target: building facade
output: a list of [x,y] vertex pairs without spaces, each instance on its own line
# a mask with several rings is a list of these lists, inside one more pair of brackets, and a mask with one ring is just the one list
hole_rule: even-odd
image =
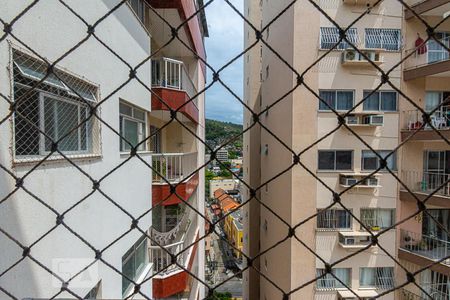
[[[257,113],[261,113],[259,121],[272,132],[254,126],[244,137],[244,180],[257,190],[243,195],[243,201],[254,198],[244,209],[244,252],[253,257],[277,243],[288,235],[288,225],[293,227],[309,217],[318,214],[315,218],[303,223],[294,231],[299,240],[290,238],[261,255],[255,263],[264,277],[251,270],[244,275],[244,299],[277,299],[283,295],[276,286],[285,291],[291,291],[318,277],[324,276],[313,284],[306,285],[291,295],[289,299],[349,299],[374,297],[402,282],[396,276],[396,264],[389,256],[398,257],[398,231],[390,228],[401,215],[399,199],[400,186],[390,172],[383,168],[374,176],[361,180],[380,167],[380,159],[370,150],[369,146],[386,159],[387,166],[399,177],[402,172],[404,157],[401,151],[390,154],[402,140],[401,120],[403,99],[398,91],[405,87],[403,65],[396,65],[403,58],[408,37],[405,33],[404,8],[399,1],[387,0],[380,2],[352,26],[351,23],[376,1],[323,1],[317,2],[321,9],[342,28],[347,28],[346,38],[374,62],[369,62],[346,42],[339,39],[339,31],[330,20],[308,1],[298,1],[284,11],[291,1],[245,1],[244,13],[249,20],[263,29],[262,37],[277,54],[261,42],[247,53],[244,59],[244,90],[246,103]],[[340,262],[332,271],[352,292],[329,274],[325,275],[325,263],[334,263],[367,246],[367,249]],[[245,46],[250,46],[256,39],[254,30],[245,25],[244,32]],[[380,247],[370,246],[370,234],[385,230],[379,240]],[[341,202],[360,222],[355,219],[338,203],[334,204],[333,191],[342,192]],[[349,129],[339,125],[338,119],[332,109],[341,114],[352,112],[344,119]],[[291,151],[302,154],[300,160],[304,166],[297,165],[290,169],[295,156]],[[378,69],[389,71],[390,84],[381,82],[381,73]],[[244,113],[244,128],[253,124],[252,113]],[[397,293],[389,293],[380,299],[395,299]],[[282,16],[265,28],[282,11]],[[300,81],[293,69],[303,75]],[[269,181],[280,173],[276,180]]]
[[[204,278],[204,243],[198,240],[204,233],[204,220],[193,210],[204,211],[204,172],[198,168],[203,164],[204,148],[195,138],[194,133],[204,140],[204,95],[188,100],[204,87],[206,70],[199,57],[206,61],[204,39],[208,34],[204,12],[200,13],[179,30],[179,37],[188,47],[178,40],[162,47],[171,37],[170,29],[160,16],[176,27],[203,6],[202,0],[181,1],[131,0],[116,8],[120,1],[96,1],[76,1],[69,4],[72,11],[58,1],[40,2],[33,7],[13,26],[14,36],[9,35],[0,44],[0,92],[8,101],[0,101],[0,117],[6,119],[0,125],[0,164],[5,167],[0,175],[0,226],[5,234],[0,235],[1,272],[13,266],[0,277],[0,287],[18,299],[29,298],[73,297],[68,292],[61,292],[62,283],[92,263],[82,274],[69,281],[68,288],[81,298],[118,299],[129,297],[135,290],[135,284],[140,284],[140,292],[149,298],[203,299],[204,287],[187,272],[194,273],[199,280]],[[0,18],[9,22],[29,5],[20,1],[7,1],[3,5]],[[85,26],[76,14],[91,24],[107,15],[95,28],[95,39],[92,34],[75,49],[69,50],[87,35]],[[167,252],[177,255],[178,266],[169,264]],[[26,257],[14,267],[23,253],[29,253],[35,261]],[[56,61],[53,73],[47,74],[48,64]],[[176,185],[176,194],[171,194],[169,185]],[[176,119],[166,126],[175,110]],[[11,115],[9,102],[16,104]],[[54,277],[37,262],[54,272]],[[141,299],[145,296],[137,294],[132,298]],[[94,250],[100,251],[102,262]],[[96,115],[90,116],[94,106]],[[137,66],[135,73],[129,70]]]

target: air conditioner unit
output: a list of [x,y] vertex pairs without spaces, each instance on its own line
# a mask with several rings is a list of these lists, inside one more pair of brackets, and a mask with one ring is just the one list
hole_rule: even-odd
[[344,239],[344,243],[342,244],[347,245],[355,245],[356,241],[354,237],[345,237]]
[[354,115],[349,115],[345,117],[346,124],[350,125],[354,125],[358,124],[358,117]]
[[341,177],[340,182],[342,185],[347,186],[351,186],[357,183],[359,181],[355,178],[351,177]]
[[378,186],[378,178],[374,177],[371,177],[366,180],[367,186]]
[[382,126],[384,123],[384,116],[382,115],[367,115],[369,116],[364,116],[363,121],[364,124],[372,125],[377,126]]
[[[376,62],[380,61],[380,58],[379,53],[378,53],[374,51],[369,51],[365,50],[367,51],[362,51],[369,59],[370,60],[374,62]],[[362,54],[361,56],[361,60],[367,60]]]
[[343,62],[356,61],[360,60],[359,59],[359,53],[355,50],[345,50],[342,55],[343,55],[342,58]]

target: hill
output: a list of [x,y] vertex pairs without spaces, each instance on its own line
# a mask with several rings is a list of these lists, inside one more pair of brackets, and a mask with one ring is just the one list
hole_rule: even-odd
[[235,142],[230,145],[232,149],[233,148],[237,150],[242,150],[242,142],[243,138],[242,134],[243,126],[241,125],[228,122],[217,121],[217,120],[206,119],[206,128],[205,126],[206,142],[207,144],[214,148],[220,145],[229,140],[236,135],[241,134],[241,135]]

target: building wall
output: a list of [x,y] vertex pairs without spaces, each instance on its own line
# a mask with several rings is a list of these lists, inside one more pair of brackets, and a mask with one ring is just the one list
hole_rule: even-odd
[[[24,15],[14,26],[13,32],[38,53],[52,61],[58,58],[86,36],[86,27],[58,1],[45,1],[39,3]],[[67,209],[92,191],[92,182],[75,167],[64,161],[52,161],[43,164],[31,172],[24,182],[26,188],[60,213]],[[96,248],[102,249],[128,229],[132,220],[99,193],[95,192],[65,216],[64,222]],[[61,61],[58,65],[99,85],[100,99],[104,99],[119,86],[128,79],[129,69],[94,39],[90,38]],[[19,190],[3,203],[0,212],[0,227],[8,232],[24,245],[28,246],[55,225],[55,215],[23,190]],[[100,187],[109,197],[136,218],[151,206],[151,171],[139,159],[133,158],[101,182]],[[107,44],[132,65],[136,65],[150,54],[150,37],[125,4],[96,27],[96,34]],[[61,287],[53,284],[50,275],[30,260],[26,259],[0,279],[0,285],[18,298],[29,297],[47,298],[57,293]],[[51,269],[54,258],[91,260],[95,253],[66,229],[60,226],[31,248],[31,255]],[[119,137],[103,124],[101,130],[102,153],[100,157],[75,160],[77,165],[94,179],[98,180],[126,159],[128,155],[119,153]],[[101,118],[118,132],[119,128],[119,99],[123,99],[145,110],[150,111],[150,93],[139,83],[132,81],[115,93],[101,105]],[[13,164],[10,150],[12,138],[10,121],[0,125],[0,163],[20,178],[32,170],[33,164]],[[116,1],[71,1],[70,6],[92,24],[114,6]],[[122,298],[122,277],[101,262],[98,266],[99,277],[102,281],[102,298]],[[142,234],[134,230],[105,251],[102,257],[120,271],[122,262],[121,258]],[[11,96],[10,81],[8,70],[10,50],[7,43],[1,42],[0,47],[1,84],[0,93]],[[2,235],[0,239],[0,252],[3,253],[0,267],[3,271],[21,256],[22,250]],[[25,7],[25,3],[18,1],[5,1],[0,15],[3,20],[10,20]],[[3,171],[0,176],[0,198],[14,189],[15,182]],[[150,86],[150,64],[146,63],[138,70],[138,77]],[[139,228],[146,230],[151,226],[151,215],[148,214],[139,221]],[[79,288],[68,286],[83,297],[93,286]],[[8,109],[5,101],[0,102],[0,113],[3,117]],[[143,292],[151,296],[151,282],[143,285]],[[142,158],[148,163],[152,160],[148,154],[142,154]],[[7,37],[14,45],[19,42]]]
[[225,191],[234,189],[236,184],[236,180],[232,179],[220,179],[218,180],[210,180],[209,183],[209,191],[210,195],[209,196],[212,200],[214,197],[214,192],[219,189],[221,189],[225,190]]

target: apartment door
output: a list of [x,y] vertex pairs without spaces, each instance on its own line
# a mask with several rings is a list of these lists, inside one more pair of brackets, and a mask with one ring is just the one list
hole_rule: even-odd
[[436,110],[431,117],[431,119],[433,126],[439,129],[443,129],[450,126],[450,91],[427,91],[425,99],[425,111],[430,112]]
[[[429,39],[431,40],[428,43],[428,63],[438,62],[441,61],[449,59],[449,53],[445,47],[444,47],[433,39]],[[450,43],[449,44],[450,38],[450,33],[444,32],[437,32],[436,34],[436,38],[442,42],[440,43],[442,43],[448,47],[449,47]]]
[[151,134],[150,143],[150,151],[154,152],[155,153],[161,153],[161,134],[160,129],[154,126],[150,126],[150,136]]
[[[449,176],[450,172],[450,151],[424,151],[424,168],[422,184],[422,191],[427,192],[432,192],[441,187],[444,183],[448,181]],[[437,192],[440,194],[444,193],[444,194],[448,193],[448,183]]]
[[[422,229],[422,234],[430,238],[431,238],[429,244],[435,248],[440,245],[441,247],[443,241],[449,241],[450,239],[447,233],[450,229],[450,209],[430,209],[425,213],[423,214]],[[447,245],[446,249],[450,248]],[[445,243],[446,245],[449,243]]]

